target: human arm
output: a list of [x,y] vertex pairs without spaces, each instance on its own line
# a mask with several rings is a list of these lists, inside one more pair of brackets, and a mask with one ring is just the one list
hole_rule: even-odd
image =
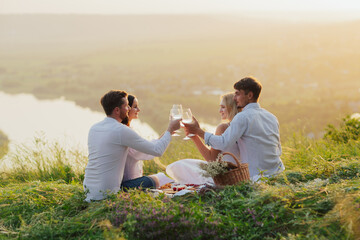
[[193,122],[188,124],[184,123],[187,133],[195,134],[205,139],[205,143],[215,149],[223,151],[232,144],[234,144],[244,133],[248,127],[249,121],[246,115],[242,114],[243,113],[238,113],[233,119],[228,127],[223,134],[218,136],[204,131],[201,129],[199,124],[195,117],[193,117]]
[[192,134],[197,135],[204,139],[204,137],[205,131],[204,131],[201,129],[199,124],[196,118],[193,115],[193,121],[190,123],[183,123],[187,134]]
[[132,148],[129,148],[129,154],[133,159],[138,160],[152,160],[155,156],[141,152]]
[[[199,151],[206,161],[213,161],[217,159],[218,154],[222,151],[211,148],[209,149],[200,138],[199,136],[195,136],[191,138],[195,144]],[[229,124],[221,124],[216,128],[215,135],[220,135],[227,129],[228,125]]]
[[218,136],[207,132],[204,135],[205,144],[209,145],[210,146],[215,149],[223,151],[238,140],[240,139],[248,128],[249,120],[246,115],[244,115],[240,113],[238,113],[233,119],[230,124],[230,126],[226,129],[224,133]]
[[163,154],[171,140],[171,133],[180,128],[179,120],[172,120],[169,124],[168,130],[157,140],[149,141],[145,139],[140,136],[133,130],[127,127],[122,129],[122,133],[120,137],[120,141],[122,145],[127,146],[138,151],[143,153],[148,154],[155,156],[160,156]]

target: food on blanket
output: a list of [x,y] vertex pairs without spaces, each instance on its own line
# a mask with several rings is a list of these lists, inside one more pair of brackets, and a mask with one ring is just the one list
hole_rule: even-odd
[[186,185],[180,184],[178,185],[173,185],[172,188],[174,191],[180,191],[187,188]]
[[175,191],[171,189],[163,189],[162,191],[166,194],[174,194],[178,191]]
[[170,183],[166,183],[168,184],[165,184],[159,187],[159,189],[168,189],[172,187],[172,184]]
[[189,187],[194,187],[195,188],[201,186],[197,184],[184,184]]
[[188,190],[196,191],[200,185],[194,184],[187,184],[173,183],[169,183],[164,185],[158,188],[166,194],[168,194],[172,195],[180,191],[185,189]]

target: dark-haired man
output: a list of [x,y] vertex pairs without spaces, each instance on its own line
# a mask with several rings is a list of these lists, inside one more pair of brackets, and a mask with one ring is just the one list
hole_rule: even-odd
[[228,146],[237,142],[239,148],[242,161],[249,164],[250,177],[254,181],[259,180],[261,173],[265,176],[269,176],[277,174],[285,169],[280,157],[281,153],[281,149],[279,129],[279,124],[277,118],[265,109],[261,108],[258,102],[262,87],[259,81],[252,77],[245,77],[234,84],[235,94],[234,99],[238,107],[243,109],[233,119],[229,126],[223,134],[218,136],[204,131],[200,128],[199,124],[194,117],[194,123],[188,124],[184,124],[188,133],[196,134],[203,138],[208,145],[215,149],[222,150],[226,149]]
[[141,152],[155,156],[161,156],[165,151],[171,140],[171,133],[180,128],[179,120],[170,121],[167,131],[157,140],[151,142],[144,139],[129,127],[121,123],[128,115],[130,108],[128,104],[127,94],[125,91],[113,90],[105,94],[101,99],[101,104],[107,116],[104,120],[92,126],[89,132],[88,139],[88,148],[89,154],[87,166],[85,170],[84,189],[87,195],[86,201],[105,199],[107,193],[115,193],[119,191],[122,183],[124,187],[144,187],[142,188],[157,187],[159,185],[157,177],[145,176],[127,181],[125,186],[122,182],[125,164],[128,153],[128,148],[130,147]]

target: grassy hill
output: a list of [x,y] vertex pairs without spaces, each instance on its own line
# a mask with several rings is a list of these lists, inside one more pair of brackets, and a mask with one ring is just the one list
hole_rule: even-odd
[[[19,146],[17,153],[13,155],[15,169],[2,172],[0,176],[0,239],[231,239],[360,239],[360,121],[356,119],[344,118],[339,128],[331,126],[327,128],[323,139],[312,140],[303,136],[295,135],[284,144],[282,159],[286,167],[285,172],[278,176],[255,184],[248,183],[222,188],[207,188],[197,194],[191,194],[170,199],[163,195],[155,198],[148,193],[137,190],[115,194],[103,201],[91,203],[85,203],[82,182],[86,157],[82,153],[74,151],[65,152],[58,144],[49,143],[41,139],[36,139],[34,147],[28,148]],[[191,142],[177,141],[172,144],[160,161],[167,164],[185,157],[195,157],[199,155]],[[158,171],[153,162],[145,164],[145,171],[150,174]]]

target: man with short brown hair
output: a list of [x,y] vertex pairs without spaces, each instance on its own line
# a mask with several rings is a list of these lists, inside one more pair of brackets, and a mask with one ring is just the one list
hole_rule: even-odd
[[258,180],[261,176],[259,175],[269,176],[277,174],[285,169],[283,164],[280,158],[281,152],[279,125],[277,118],[265,109],[261,108],[258,102],[262,87],[259,81],[253,77],[247,77],[242,79],[234,84],[235,92],[234,100],[239,108],[243,108],[241,112],[237,113],[224,133],[218,136],[204,131],[200,128],[199,124],[195,118],[193,123],[188,124],[184,123],[187,132],[198,135],[204,139],[205,143],[218,150],[225,150],[229,145],[237,143],[240,151],[242,162],[249,164],[250,177],[254,181]]
[[141,187],[145,188],[158,187],[160,180],[158,177],[146,176],[126,181],[127,184],[122,183],[125,165],[129,147],[138,151],[155,156],[161,156],[165,151],[171,140],[171,133],[180,128],[179,120],[170,121],[167,131],[157,140],[150,142],[141,137],[133,130],[120,122],[128,116],[130,108],[128,104],[127,94],[125,91],[113,90],[105,94],[101,99],[101,103],[107,116],[104,120],[92,126],[89,132],[88,140],[89,160],[85,170],[84,188],[87,196],[85,200],[87,201],[104,199],[108,193],[115,193],[119,191],[122,186],[126,188],[131,187]]

